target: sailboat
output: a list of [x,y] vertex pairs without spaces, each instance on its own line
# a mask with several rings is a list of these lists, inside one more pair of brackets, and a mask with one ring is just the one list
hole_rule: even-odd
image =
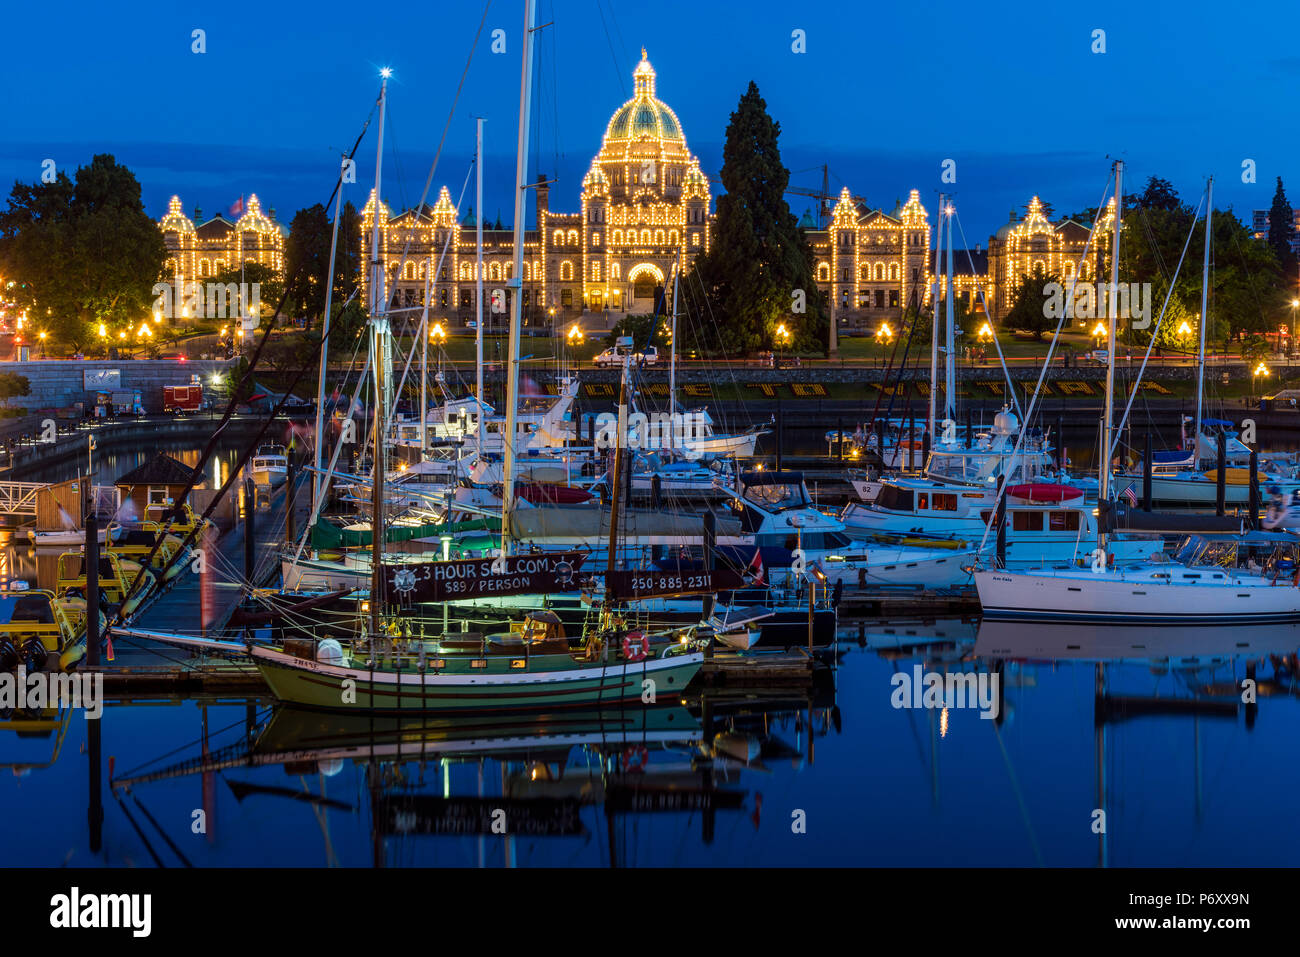
[[[229,642],[132,632],[138,636],[250,656],[278,701],[309,707],[373,712],[402,711],[530,710],[611,705],[644,706],[684,690],[703,664],[703,647],[712,635],[699,636],[695,625],[652,636],[627,627],[607,602],[599,624],[572,643],[556,616],[536,611],[504,634],[413,636],[395,606],[419,600],[423,588],[463,594],[504,594],[563,590],[572,580],[572,565],[553,556],[511,555],[511,515],[517,495],[513,480],[504,483],[501,549],[497,558],[464,562],[385,563],[385,507],[386,423],[392,400],[391,332],[386,314],[385,274],[379,252],[378,217],[372,233],[370,352],[374,398],[372,491],[375,532],[371,537],[370,581],[367,628],[354,638],[292,641],[275,644]],[[524,225],[535,0],[526,0],[514,226],[515,277],[523,275]],[[520,278],[515,278],[511,314],[503,476],[514,476],[522,295]],[[387,73],[380,92],[375,195],[380,196]],[[617,534],[618,494],[616,481],[609,522],[611,545]],[[616,476],[625,444],[620,440],[615,448]]]
[[[1243,536],[1188,536],[1169,560],[1160,552],[1150,561],[1126,568],[1115,566],[1105,519],[1098,525],[1097,546],[1087,567],[1064,565],[1013,571],[999,568],[976,570],[974,578],[986,617],[1125,622],[1233,623],[1300,620],[1300,537],[1278,532],[1251,532]],[[1114,440],[1114,362],[1108,362],[1102,440],[1103,448],[1110,449]],[[1123,201],[1116,200],[1110,289],[1117,289]],[[1103,516],[1112,509],[1109,454],[1102,459],[1099,499]],[[1109,356],[1114,357],[1117,320],[1116,296],[1110,295]],[[1123,162],[1114,162],[1115,197],[1122,197]],[[1207,203],[1206,243],[1208,250],[1211,206]]]

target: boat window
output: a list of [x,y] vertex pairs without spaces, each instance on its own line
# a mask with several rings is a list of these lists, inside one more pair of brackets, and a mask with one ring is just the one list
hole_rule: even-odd
[[929,509],[929,497],[928,493],[917,493],[917,504],[916,506],[917,510]]
[[912,512],[914,508],[913,503],[913,493],[911,489],[906,489],[885,483],[881,488],[874,503],[883,509],[894,511]]
[[823,537],[823,547],[828,549],[833,548],[843,548],[848,546],[852,543],[847,536],[838,532],[826,532]]
[[1049,515],[1049,531],[1073,531],[1080,529],[1080,514],[1076,511],[1051,511]]
[[937,510],[956,511],[958,499],[957,495],[952,493],[934,493],[932,497],[932,509]]
[[1014,531],[1042,531],[1042,513],[1038,511],[1029,511],[1017,510],[1013,512],[1012,527]]
[[748,501],[762,508],[772,511],[778,511],[806,506],[808,501],[801,482],[795,483],[779,483],[747,486],[743,497]]

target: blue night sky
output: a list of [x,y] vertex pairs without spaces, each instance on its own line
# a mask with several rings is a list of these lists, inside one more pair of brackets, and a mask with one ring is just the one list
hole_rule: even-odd
[[[832,192],[843,185],[888,210],[913,187],[933,209],[945,157],[957,161],[956,204],[966,240],[980,244],[1035,192],[1062,214],[1097,204],[1108,173],[1108,153],[1127,160],[1126,193],[1154,173],[1169,179],[1194,204],[1208,173],[1216,176],[1216,205],[1242,214],[1269,205],[1278,174],[1300,201],[1291,101],[1300,66],[1282,39],[1295,36],[1300,5],[1261,2],[1239,7],[1201,2],[832,3],[539,0],[540,35],[530,172],[553,176],[552,209],[576,211],[580,184],[611,114],[630,95],[632,70],[644,45],[658,74],[658,95],[676,111],[702,168],[716,181],[727,116],[752,78],[781,126],[783,157],[797,185],[820,187],[820,164],[830,165]],[[383,193],[399,209],[418,200],[484,8],[481,3],[403,4],[136,3],[123,6],[73,1],[58,5],[58,42],[11,42],[0,65],[8,108],[0,158],[0,183],[37,180],[45,157],[71,170],[98,152],[111,152],[137,172],[149,213],[159,217],[173,192],[208,216],[252,191],[287,224],[294,211],[329,196],[338,152],[353,142],[377,95],[379,66],[393,67]],[[511,219],[523,3],[493,0],[457,107],[429,201],[445,183],[457,199],[472,157],[475,115],[487,116],[487,215]],[[19,3],[6,14],[9,37],[52,38],[51,7]],[[347,197],[361,204],[374,174],[373,124]],[[507,54],[491,53],[491,31],[506,31]],[[191,53],[193,29],[206,30],[207,53]],[[1240,182],[1245,158],[1257,162],[1257,184]],[[807,53],[790,52],[794,29],[806,30]],[[1090,52],[1094,29],[1105,29],[1106,53]],[[815,201],[791,195],[797,216]],[[472,181],[461,208],[473,204]]]

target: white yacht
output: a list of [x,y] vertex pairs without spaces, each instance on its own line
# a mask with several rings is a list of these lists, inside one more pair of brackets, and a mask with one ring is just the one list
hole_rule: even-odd
[[1254,532],[1230,537],[1191,536],[1183,540],[1172,559],[1151,561],[1124,568],[1063,565],[1022,572],[999,569],[975,571],[975,581],[986,617],[1100,622],[1199,623],[1274,622],[1300,620],[1300,537],[1280,532]]

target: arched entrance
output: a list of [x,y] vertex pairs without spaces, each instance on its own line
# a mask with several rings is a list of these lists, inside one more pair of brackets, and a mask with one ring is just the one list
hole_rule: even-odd
[[630,293],[626,305],[627,312],[641,314],[653,312],[656,286],[662,288],[664,281],[664,272],[657,266],[650,263],[640,263],[632,268],[627,275],[627,280],[630,286]]

